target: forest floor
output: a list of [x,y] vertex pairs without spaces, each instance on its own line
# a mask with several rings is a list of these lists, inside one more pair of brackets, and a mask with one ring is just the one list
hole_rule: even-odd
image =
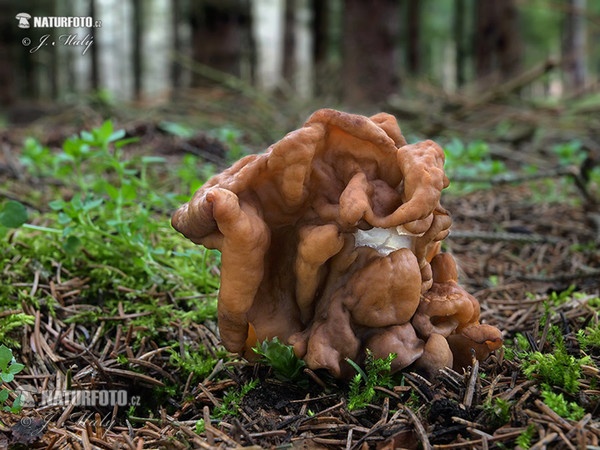
[[[453,228],[445,244],[459,262],[461,284],[481,302],[482,320],[503,330],[506,346],[464,374],[445,369],[432,381],[410,373],[393,378],[393,384],[375,385],[373,398],[360,408],[349,409],[349,386],[322,373],[307,373],[300,382],[279,381],[268,364],[247,362],[221,348],[214,318],[215,291],[218,284],[218,258],[211,252],[196,253],[167,225],[170,213],[188,194],[201,170],[186,171],[186,165],[210,162],[209,176],[250,148],[261,149],[303,123],[302,113],[274,118],[274,125],[234,127],[224,118],[217,134],[208,130],[215,125],[202,124],[191,130],[177,122],[161,122],[169,110],[134,119],[124,113],[107,133],[122,129],[126,133],[96,137],[100,146],[135,137],[120,157],[153,167],[151,182],[144,184],[145,171],[133,170],[134,181],[127,181],[130,167],[112,159],[98,162],[110,168],[110,177],[119,176],[121,190],[117,193],[64,166],[80,158],[93,175],[95,161],[83,161],[85,135],[70,148],[63,143],[76,132],[100,128],[103,118],[91,107],[69,115],[51,115],[26,126],[10,127],[0,133],[0,205],[8,200],[28,206],[30,227],[9,229],[2,238],[0,336],[24,369],[4,385],[12,391],[0,418],[0,448],[70,449],[233,448],[251,445],[255,448],[436,449],[541,448],[600,449],[600,218],[598,182],[592,175],[600,142],[580,122],[559,123],[552,114],[540,126],[546,131],[540,135],[526,130],[508,142],[497,134],[498,123],[487,130],[468,121],[463,131],[445,122],[441,141],[464,148],[449,176],[455,187],[443,196],[442,205],[452,213]],[[42,392],[71,390],[126,391],[127,402],[87,406],[44,400]],[[152,228],[148,243],[167,250],[167,256],[203,258],[202,267],[171,262],[161,253],[130,246],[151,220],[163,223]],[[101,208],[112,200],[126,212],[144,213],[139,224],[117,218]],[[104,221],[135,237],[124,243],[113,234],[93,236]],[[30,390],[29,403],[11,413],[10,405],[23,390]],[[483,138],[486,146],[474,157],[468,155],[469,144]],[[80,194],[88,182],[90,192],[104,198],[104,205]],[[126,260],[128,252],[138,252],[148,268]],[[493,175],[482,162],[501,161],[503,169]],[[425,128],[410,124],[409,141]],[[528,123],[508,114],[516,128]],[[201,274],[204,285],[198,293],[193,287]],[[153,192],[158,197],[137,210]],[[175,278],[190,272],[190,282]],[[520,169],[537,165],[535,174]],[[190,183],[178,186],[175,177]],[[37,141],[23,144],[32,135]]]

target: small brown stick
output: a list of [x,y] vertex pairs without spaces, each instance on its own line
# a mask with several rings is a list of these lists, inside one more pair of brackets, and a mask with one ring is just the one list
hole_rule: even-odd
[[351,450],[352,446],[353,432],[353,428],[349,428],[351,429],[348,432],[348,434],[346,440],[346,445],[345,449],[347,450]]
[[201,383],[198,386],[211,402],[217,408],[221,406],[221,404],[217,398]]
[[141,381],[157,386],[164,386],[163,382],[149,376],[135,372],[127,370],[112,368],[105,367],[104,371],[110,374],[128,378],[132,378]]
[[381,417],[379,421],[374,425],[374,427],[384,425],[387,421],[388,416],[389,412],[389,397],[385,397],[384,399]]
[[502,375],[497,375],[492,381],[490,385],[488,386],[487,390],[487,394],[486,401],[490,403],[492,399],[497,385],[502,378]]
[[87,426],[88,426],[87,422],[86,425],[82,430],[81,435],[81,439],[83,446],[84,450],[92,450],[92,445],[89,439],[88,430]]
[[[250,434],[240,422],[239,420],[234,418],[233,421],[234,428],[233,429],[236,434],[241,434],[241,438],[242,436],[248,444],[253,445],[255,444],[254,440]],[[288,433],[284,430],[278,430],[277,429],[278,434],[281,431],[282,431],[286,434]],[[258,432],[259,436],[262,434]]]
[[[481,424],[471,421],[455,416],[451,418],[453,422],[468,426],[474,429],[477,429],[481,427]],[[487,435],[490,437],[492,436]]]
[[137,358],[138,359],[131,359],[127,361],[131,364],[134,364],[154,371],[167,378],[174,383],[176,383],[176,379],[167,371],[161,367],[148,361]]
[[0,318],[17,314],[23,313],[23,310],[21,309],[15,309],[13,310],[9,310],[1,311],[0,314]]
[[203,415],[205,427],[205,432],[208,444],[211,446],[215,445],[214,444],[214,436],[206,426],[207,423],[211,425],[210,411],[208,406],[204,406],[203,409]]
[[536,380],[529,380],[527,381],[522,383],[514,387],[514,388],[507,392],[504,393],[499,397],[507,401],[509,400],[522,390],[527,389],[536,384]]
[[542,333],[538,345],[538,349],[541,351],[543,348],[546,341],[550,326],[551,321],[547,314],[546,319]]
[[549,434],[532,446],[531,445],[530,450],[542,450],[546,449],[547,444],[551,443],[552,442],[558,437],[558,433],[549,433]]
[[310,398],[310,393],[307,393],[305,397],[302,404],[299,414],[300,416],[304,416],[306,414],[307,406],[308,401],[312,398]]
[[564,428],[569,429],[571,428],[571,424],[564,419],[560,416],[553,410],[540,400],[536,399],[534,403],[541,411]]
[[[216,437],[222,440],[227,443],[231,446],[238,448],[239,444],[225,433],[210,424],[205,424],[205,430],[210,430],[211,433]],[[195,435],[193,436],[198,436],[191,430],[187,429]]]
[[550,422],[549,427],[550,428],[556,432],[565,443],[570,450],[577,450],[575,446],[573,446],[563,432],[556,424]]
[[118,352],[120,348],[121,344],[122,328],[122,324],[119,324],[116,329],[116,333],[114,341],[114,346],[112,352],[114,356],[118,355]]
[[[196,433],[187,426],[173,420],[169,420],[170,424],[180,430],[187,435],[190,440],[196,445],[203,449],[212,449],[215,447],[208,443],[203,441]],[[212,432],[217,432],[221,434],[225,438],[224,440],[234,447],[238,447],[238,444],[230,438],[224,433],[208,424],[207,426],[205,423],[205,430],[211,429]]]
[[308,418],[304,421],[305,423],[319,418],[320,417],[325,415],[332,411],[336,410],[344,405],[345,401],[342,401],[330,407],[323,410]]
[[493,439],[493,436],[490,435],[476,428],[468,427],[467,426],[467,431],[475,435],[480,436],[482,447],[481,445],[481,450],[488,450],[489,448],[488,443],[489,439]]
[[100,321],[122,321],[146,316],[151,315],[154,313],[152,312],[142,312],[138,313],[126,314],[121,314],[117,316],[102,316],[97,319]]
[[321,388],[326,389],[326,384],[317,376],[315,372],[308,368],[306,368],[302,371],[307,375],[321,387]]
[[[395,392],[383,387],[379,386],[375,386],[374,388],[375,390],[383,393],[390,397],[392,397],[400,401],[401,397],[401,396]],[[410,390],[410,387],[405,387],[409,389],[406,390]],[[404,386],[403,386],[399,388],[404,388]],[[396,390],[396,387],[394,387],[394,390]]]
[[432,450],[433,448],[430,443],[428,437],[427,433],[424,427],[421,422],[412,410],[408,407],[404,407],[404,409],[407,413],[414,426],[417,433],[421,441],[422,448],[425,450]]
[[251,433],[248,435],[252,438],[258,438],[274,436],[284,436],[288,434],[288,431],[284,430],[269,430],[267,431],[261,432]]
[[189,394],[189,390],[194,374],[193,372],[190,372],[187,378],[186,383],[183,390],[182,397],[185,398]]
[[38,270],[36,270],[34,274],[34,278],[31,290],[29,295],[33,298],[35,295],[35,294],[37,291],[39,283],[40,271]]
[[464,406],[471,407],[472,403],[475,392],[478,379],[479,365],[479,361],[473,357],[474,362],[473,363],[471,374],[464,397],[463,402]]

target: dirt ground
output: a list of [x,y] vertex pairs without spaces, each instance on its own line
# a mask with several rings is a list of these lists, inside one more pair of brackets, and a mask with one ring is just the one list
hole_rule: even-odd
[[[53,318],[30,308],[24,311],[36,315],[36,324],[27,330],[16,358],[30,363],[29,380],[58,385],[66,372],[83,386],[125,387],[156,408],[154,417],[127,417],[122,407],[86,409],[57,407],[26,409],[19,415],[0,412],[0,447],[51,449],[234,448],[247,445],[256,448],[335,448],[358,449],[426,448],[447,449],[478,448],[514,448],[516,440],[532,423],[535,431],[531,448],[597,448],[600,438],[599,385],[585,385],[577,400],[590,412],[579,422],[563,419],[543,403],[534,382],[524,377],[516,361],[506,358],[502,349],[464,375],[445,369],[436,380],[427,380],[415,374],[406,374],[402,385],[380,390],[380,401],[351,413],[346,406],[347,386],[320,373],[313,375],[307,388],[277,381],[267,367],[233,358],[222,359],[219,375],[185,389],[186,397],[153,398],[153,388],[165,378],[175,377],[158,341],[144,341],[135,355],[125,353],[134,333],[124,316],[120,326],[104,330],[104,324],[67,334],[66,311]],[[563,188],[559,181],[572,176],[559,171],[545,179],[496,180],[489,188],[460,196],[445,194],[441,204],[452,213],[453,227],[445,245],[459,263],[461,284],[481,302],[482,320],[501,329],[507,340],[522,332],[534,345],[545,345],[539,334],[544,302],[552,292],[562,292],[570,288],[579,293],[553,309],[551,319],[561,327],[569,350],[577,354],[576,331],[598,319],[598,310],[588,307],[586,301],[600,295],[600,194],[572,183]],[[178,159],[190,151],[223,168],[227,145],[201,132],[187,139],[161,133],[154,119],[134,120],[123,118],[119,125],[142,140],[130,150]],[[27,182],[16,177],[19,169],[13,165],[24,135],[34,134],[52,148],[83,126],[97,123],[96,114],[80,115],[78,123],[51,116],[26,126],[12,127],[1,133],[0,177],[9,183]],[[222,354],[214,322],[185,327],[174,323],[172,329],[161,331],[167,339],[203,343],[213,355]],[[237,415],[211,421],[211,410],[222,402],[227,391],[258,377],[261,384],[242,398]],[[512,402],[508,422],[497,426],[484,411],[486,401],[497,397]],[[52,280],[52,292],[65,295],[84,288],[85,280],[70,279],[59,272]],[[527,143],[503,143],[501,154],[509,167],[517,167]],[[596,365],[583,368],[588,377],[599,382],[598,354],[592,355]],[[126,354],[135,370],[121,370],[117,362],[117,354]],[[75,339],[81,333],[94,337],[93,345],[84,346]],[[544,201],[559,189],[560,201]],[[197,434],[196,423],[204,418],[204,430]],[[548,172],[556,167],[553,161],[547,161]],[[253,138],[248,138],[251,146],[260,147]],[[547,158],[539,152],[531,157]]]

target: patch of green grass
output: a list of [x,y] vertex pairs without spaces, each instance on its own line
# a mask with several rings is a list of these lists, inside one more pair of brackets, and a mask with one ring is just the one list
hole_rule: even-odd
[[[43,212],[34,212],[15,200],[0,204],[0,263],[4,268],[4,281],[0,286],[0,306],[7,309],[20,309],[23,300],[37,308],[53,308],[53,299],[41,288],[31,297],[27,284],[37,276],[46,283],[55,276],[57,266],[70,276],[90,279],[77,300],[91,307],[68,319],[75,322],[95,323],[101,315],[117,315],[120,306],[125,314],[152,312],[132,319],[131,323],[142,331],[136,338],[155,334],[174,320],[201,321],[216,315],[216,291],[219,285],[218,275],[219,253],[195,245],[180,237],[170,226],[170,214],[181,202],[182,197],[188,199],[191,182],[196,187],[204,180],[192,170],[184,181],[176,177],[184,168],[171,168],[163,158],[152,156],[128,156],[122,149],[136,139],[127,138],[124,131],[114,129],[112,122],[106,121],[100,127],[66,139],[60,151],[52,151],[34,139],[26,139],[20,160],[32,178],[44,183],[45,191],[33,190],[28,199]],[[19,322],[14,320],[3,328],[14,330]],[[163,190],[174,186],[185,192]],[[18,316],[21,324],[26,324],[26,318]],[[173,300],[165,301],[167,291]]]
[[450,193],[458,195],[482,189],[486,189],[490,187],[490,183],[469,181],[465,182],[460,181],[460,179],[479,179],[483,180],[493,176],[503,174],[507,172],[507,168],[503,162],[492,157],[488,144],[482,141],[474,141],[467,144],[456,138],[449,142],[444,148],[446,158],[444,167],[447,174],[452,183],[448,189]]
[[238,390],[230,390],[224,396],[222,404],[213,410],[213,416],[216,418],[223,418],[226,416],[237,416],[239,413],[239,407],[245,395],[247,394],[258,385],[259,381],[257,378],[251,381],[246,383]]
[[511,406],[512,406],[510,402],[501,398],[497,398],[487,401],[483,405],[483,409],[486,415],[494,428],[498,428],[506,424],[510,421],[511,415]]
[[577,421],[581,420],[585,414],[585,410],[575,402],[571,401],[570,402],[565,399],[563,394],[554,392],[550,386],[544,385],[541,393],[544,403],[560,416],[566,419]]
[[600,349],[600,323],[597,323],[593,326],[589,326],[583,329],[578,330],[577,334],[577,338],[580,345],[583,350],[586,351],[596,350]]
[[20,348],[20,342],[16,339],[11,338],[11,332],[21,329],[25,326],[30,326],[34,324],[35,320],[33,316],[17,312],[19,313],[10,314],[0,318],[0,342],[4,342],[14,348]]
[[177,369],[182,371],[182,379],[187,379],[190,374],[192,374],[192,383],[203,381],[202,380],[211,373],[217,363],[217,360],[210,356],[206,350],[202,348],[198,348],[191,350],[190,345],[186,345],[183,357],[179,352],[174,349],[170,349],[169,362]]
[[515,442],[518,446],[525,450],[529,449],[531,446],[533,437],[536,435],[536,430],[534,424],[529,424],[526,430],[518,436]]
[[580,166],[587,157],[586,151],[582,148],[582,142],[577,139],[568,142],[556,144],[551,147],[551,151],[558,157],[559,164],[563,166],[573,165]]
[[[532,196],[534,202],[579,204],[581,199],[572,177],[563,177],[557,178],[547,178],[540,180],[533,185]],[[566,167],[573,166],[577,169],[581,167],[588,154],[584,148],[581,141],[576,139],[571,141],[555,144],[550,148],[550,152],[555,156],[560,167]],[[599,191],[600,183],[600,167],[594,167],[586,173],[582,174],[585,178],[583,182],[587,185],[586,190],[592,194]]]
[[573,394],[579,391],[581,372],[581,366],[585,364],[593,364],[591,358],[587,356],[581,358],[577,358],[567,352],[563,337],[560,330],[557,326],[551,325],[549,333],[549,341],[553,343],[554,347],[552,353],[543,353],[539,351],[531,352],[527,352],[522,362],[523,371],[529,378],[541,380],[540,382],[563,389],[567,392]]

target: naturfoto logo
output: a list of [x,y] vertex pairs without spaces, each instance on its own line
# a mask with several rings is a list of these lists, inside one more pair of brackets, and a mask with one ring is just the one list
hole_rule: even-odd
[[50,16],[32,17],[30,14],[23,12],[16,14],[16,20],[19,20],[18,27],[20,28],[27,29],[32,26],[30,21],[33,21],[33,28],[84,28],[101,27],[101,21],[88,16]]

